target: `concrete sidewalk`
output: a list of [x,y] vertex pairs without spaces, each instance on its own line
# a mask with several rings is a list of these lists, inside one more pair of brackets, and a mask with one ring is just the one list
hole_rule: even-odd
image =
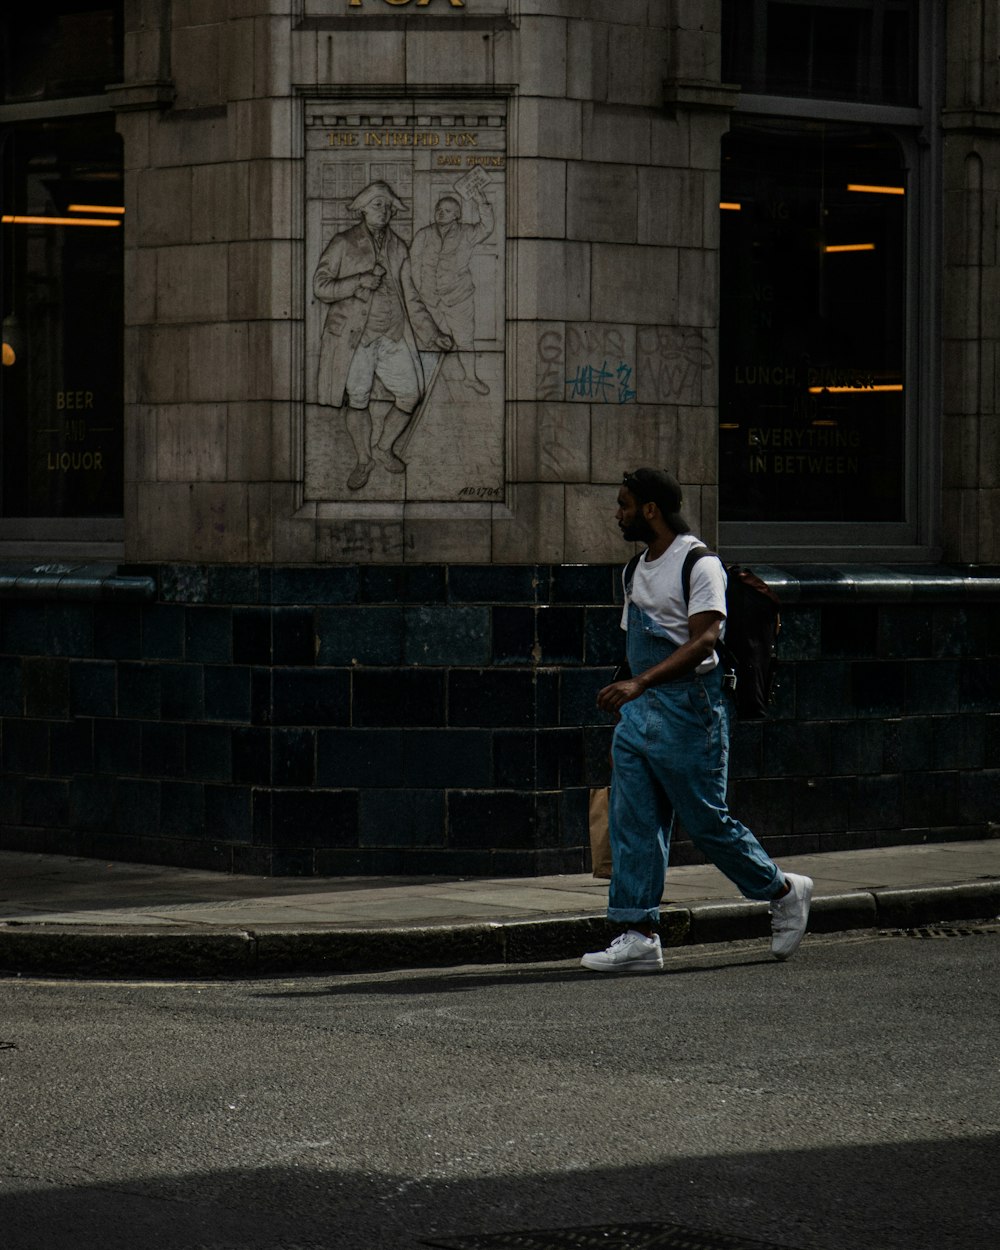
[[[606,883],[588,875],[508,879],[403,878],[261,878],[35,854],[0,852],[0,970],[11,973],[88,976],[252,976],[568,959],[606,943]],[[1000,839],[784,857],[782,867],[814,877],[816,888],[810,931],[816,933],[869,928],[906,928],[1000,915]],[[766,904],[746,902],[713,867],[683,866],[669,871],[661,933],[666,946],[762,937],[770,931]]]

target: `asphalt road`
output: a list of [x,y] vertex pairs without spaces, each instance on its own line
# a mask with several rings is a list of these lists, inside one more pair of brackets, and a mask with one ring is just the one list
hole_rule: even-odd
[[374,1250],[414,1250],[427,1237],[661,1221],[811,1250],[987,1250],[1000,1244],[1000,926],[929,938],[863,935],[810,939],[793,961],[778,965],[759,942],[669,953],[663,975],[606,979],[568,963],[240,983],[134,983],[0,980],[0,1245],[5,1250]]

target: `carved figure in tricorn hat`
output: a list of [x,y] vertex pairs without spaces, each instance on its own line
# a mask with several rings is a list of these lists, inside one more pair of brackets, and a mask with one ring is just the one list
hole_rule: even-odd
[[[416,339],[440,351],[450,351],[454,341],[434,320],[413,283],[407,244],[390,226],[393,214],[406,207],[386,181],[374,181],[364,188],[348,206],[361,217],[358,224],[334,236],[321,255],[312,282],[315,297],[329,306],[322,331],[318,383],[320,403],[341,409],[358,459],[346,482],[352,491],[364,488],[377,462],[392,474],[404,473],[406,465],[393,448],[409,425],[423,395],[425,383]],[[394,399],[376,438],[369,402],[376,377]]]

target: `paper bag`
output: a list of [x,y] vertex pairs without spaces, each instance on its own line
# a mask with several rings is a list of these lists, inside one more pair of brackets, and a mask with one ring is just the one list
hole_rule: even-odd
[[612,860],[610,847],[608,817],[609,787],[591,788],[589,802],[589,826],[593,876],[597,878],[610,879],[612,874]]

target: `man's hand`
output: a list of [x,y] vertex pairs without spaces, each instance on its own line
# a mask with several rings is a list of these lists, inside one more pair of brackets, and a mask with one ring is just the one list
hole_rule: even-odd
[[435,346],[442,352],[447,352],[451,350],[454,345],[454,341],[451,336],[442,334],[436,337],[433,341]]
[[368,290],[372,291],[378,288],[382,281],[382,277],[385,271],[373,270],[360,275],[359,282],[359,287]]
[[624,704],[641,696],[645,690],[645,686],[635,678],[631,678],[621,681],[615,682],[601,689],[597,697],[597,705],[603,711],[617,716]]

